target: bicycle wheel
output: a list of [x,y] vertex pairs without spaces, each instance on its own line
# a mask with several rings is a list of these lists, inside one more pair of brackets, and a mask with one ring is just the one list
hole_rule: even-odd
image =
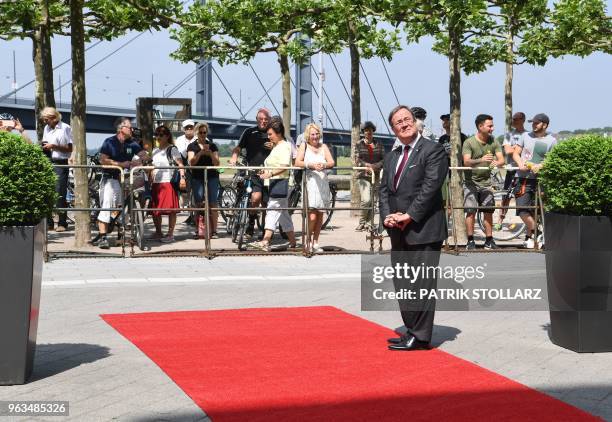
[[330,191],[331,195],[330,206],[332,209],[325,211],[324,215],[323,216],[323,222],[321,228],[322,230],[325,229],[330,222],[332,217],[335,205],[337,193],[336,189],[332,187],[331,183],[330,186]]
[[242,210],[239,217],[239,221],[237,231],[237,239],[238,249],[242,251],[247,248],[244,247],[244,236],[247,224],[248,224],[248,211]]
[[[502,209],[501,199],[496,198],[496,208],[493,214],[493,230],[492,234],[495,241],[508,241],[516,238],[523,234],[526,229],[526,225],[516,213],[516,209],[506,209],[505,216],[501,224],[499,222]],[[478,224],[483,233],[485,232],[483,212],[479,212],[477,215]],[[515,206],[515,202],[512,198],[509,206]]]
[[[139,249],[144,250],[144,237],[145,239],[144,230],[145,211],[142,208],[140,201],[136,200],[134,214],[135,214],[134,227],[135,240],[137,245]],[[145,208],[149,207],[148,206],[147,201],[145,201]]]
[[[301,194],[301,190],[297,188],[294,188],[291,192],[288,199],[288,207],[292,208],[296,208],[298,205],[300,201]],[[294,210],[289,210],[289,214],[292,215],[296,211]]]
[[234,211],[225,209],[226,208],[230,208],[235,206],[237,197],[237,193],[236,190],[229,186],[227,187],[221,187],[219,192],[218,203],[219,204],[221,217],[222,217],[227,225],[229,220],[233,217]]

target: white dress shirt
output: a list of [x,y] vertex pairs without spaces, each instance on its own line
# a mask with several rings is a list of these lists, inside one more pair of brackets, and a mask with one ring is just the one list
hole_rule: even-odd
[[[44,126],[43,143],[47,142],[47,143],[60,146],[66,146],[72,144],[73,140],[71,128],[69,125],[59,121],[53,129],[48,125]],[[72,152],[67,152],[59,151],[54,149],[51,153],[51,160],[65,160],[70,158]]]

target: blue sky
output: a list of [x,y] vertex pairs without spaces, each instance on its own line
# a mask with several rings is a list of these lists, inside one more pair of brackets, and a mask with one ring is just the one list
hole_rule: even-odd
[[[551,60],[543,68],[524,65],[515,67],[514,88],[514,111],[523,111],[529,116],[543,111],[551,117],[551,131],[612,126],[610,100],[612,93],[610,74],[612,67],[612,55],[595,54],[584,59],[573,57]],[[158,96],[172,88],[195,68],[194,63],[183,64],[168,58],[177,45],[165,32],[144,34],[109,58],[87,72],[87,103],[113,106],[134,107],[136,96],[151,96],[151,76],[154,80],[154,94]],[[391,62],[386,64],[401,103],[424,107],[429,113],[427,122],[437,134],[441,131],[439,115],[448,112],[448,62],[446,58],[431,51],[431,40],[426,40],[417,45],[411,45],[396,54]],[[462,126],[465,133],[473,132],[474,117],[481,112],[494,115],[495,135],[503,134],[505,66],[497,63],[484,73],[462,77]],[[16,53],[17,83],[22,85],[34,78],[30,41],[17,40],[9,42],[0,41],[0,95],[10,91],[13,76],[12,51]],[[245,65],[215,66],[237,102],[242,99],[243,110],[248,109],[264,93],[251,70]],[[384,115],[395,105],[396,101],[379,58],[362,62],[372,84]],[[350,104],[330,59],[325,57],[326,87],[345,128],[350,126]],[[280,75],[275,53],[259,54],[252,63],[266,87],[270,86]],[[213,75],[213,109],[216,116],[239,118],[239,113],[217,79]],[[373,120],[381,132],[387,130],[362,73],[362,120]],[[86,56],[86,66],[91,65],[136,35],[131,33],[111,42],[104,42],[89,50]],[[70,57],[69,38],[59,37],[53,40],[53,57],[55,66]],[[349,60],[347,52],[334,57],[345,84],[349,86]],[[70,79],[71,70],[70,63],[55,71],[56,87]],[[173,95],[177,97],[195,97],[195,78]],[[281,89],[279,83],[269,92],[277,108],[281,111]],[[62,101],[70,100],[70,88],[69,84],[61,90]],[[19,97],[33,97],[32,85],[19,92]],[[256,105],[273,108],[267,98]],[[316,116],[318,112],[316,96],[312,105]],[[314,58],[313,65],[318,67],[318,59]],[[61,98],[57,90],[56,101]],[[334,115],[334,125],[339,125]]]

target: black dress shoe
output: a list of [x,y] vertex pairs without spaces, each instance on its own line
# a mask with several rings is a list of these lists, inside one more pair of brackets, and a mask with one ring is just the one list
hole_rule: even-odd
[[395,344],[391,344],[388,346],[389,350],[402,351],[423,350],[427,350],[431,348],[429,342],[421,341],[417,339],[413,336],[408,336],[399,343]]
[[388,343],[393,344],[398,344],[400,343],[405,339],[401,337],[394,337],[392,338],[388,338],[387,341]]

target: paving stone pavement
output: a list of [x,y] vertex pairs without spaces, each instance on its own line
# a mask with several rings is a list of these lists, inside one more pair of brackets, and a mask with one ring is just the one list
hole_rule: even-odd
[[[62,400],[70,402],[70,417],[26,418],[35,421],[49,420],[100,421],[208,421],[205,413],[151,361],[99,317],[102,313],[117,313],[261,307],[331,305],[391,328],[400,326],[401,320],[398,312],[366,312],[360,310],[360,255],[305,257],[290,256],[197,258],[83,259],[61,259],[45,264],[37,349],[33,379],[26,385],[0,387],[0,400]],[[554,346],[548,338],[549,316],[545,311],[518,312],[445,312],[437,312],[434,342],[440,349],[494,371],[608,420],[612,420],[612,354],[579,354]],[[524,277],[545,278],[543,254],[504,253],[496,254],[443,255],[441,265],[463,265],[486,261],[491,278]],[[21,421],[27,419],[2,417],[0,421],[11,420]]]

